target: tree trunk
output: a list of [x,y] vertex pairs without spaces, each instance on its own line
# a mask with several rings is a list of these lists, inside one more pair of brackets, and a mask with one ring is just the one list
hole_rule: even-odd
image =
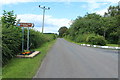
[[104,29],[104,35],[103,33],[105,39],[106,35],[106,31]]

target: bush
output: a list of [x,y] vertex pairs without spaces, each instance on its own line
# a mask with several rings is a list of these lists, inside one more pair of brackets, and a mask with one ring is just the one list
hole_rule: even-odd
[[[35,31],[36,30],[30,29],[30,49],[34,49],[34,48],[37,48],[40,47],[43,43],[47,42],[44,36],[42,35],[42,33],[40,33],[39,31]],[[27,38],[27,33],[26,33],[26,38]],[[27,41],[27,39],[26,40]],[[27,43],[27,42],[26,42]],[[27,44],[26,45],[27,45]]]
[[115,44],[118,44],[119,40],[119,36],[120,32],[112,32],[114,33],[110,33],[109,40],[108,39],[109,43]]
[[2,63],[3,65],[7,63],[10,59],[20,52],[21,51],[20,47],[21,49],[21,29],[19,28],[17,28],[13,26],[8,27],[8,28],[4,26],[2,28]]
[[66,35],[65,38],[72,40],[73,40],[73,37],[69,35]]
[[85,42],[87,37],[88,37],[89,34],[78,34],[78,36],[76,36],[75,41],[76,42]]
[[48,42],[57,38],[57,36],[55,34],[51,33],[44,33],[44,36],[45,38]]
[[[21,52],[22,36],[22,32],[21,28],[13,26],[11,26],[7,28],[3,26],[2,29],[3,27],[2,36],[2,63],[3,65],[7,64],[9,60],[13,58],[13,57]],[[41,33],[38,31],[36,31],[32,29],[30,29],[30,49],[38,48],[39,47],[46,42],[50,41],[55,39],[55,35],[53,34],[49,34],[51,35],[45,34],[45,35]],[[26,44],[27,46],[27,30],[25,27],[24,40],[24,49],[25,49],[27,48]]]
[[74,41],[80,43],[78,42],[82,43],[86,43],[86,40],[88,36],[94,35],[96,34],[88,34],[84,33],[86,34],[80,34],[76,35],[74,39],[73,38]]
[[97,45],[105,46],[106,45],[106,41],[104,37],[102,36],[98,36],[95,38],[96,44]]
[[92,36],[88,36],[86,40],[87,43],[95,45],[99,45],[103,46],[106,45],[106,41],[103,36],[95,35],[97,36],[93,35]]

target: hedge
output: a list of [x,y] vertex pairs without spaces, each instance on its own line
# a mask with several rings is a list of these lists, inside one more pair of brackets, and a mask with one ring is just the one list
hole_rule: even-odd
[[[8,63],[10,59],[12,59],[16,55],[20,53],[21,53],[21,47],[22,45],[21,46],[22,42],[21,44],[22,40],[22,29],[18,27],[14,26],[11,26],[7,28],[8,27],[2,26],[2,62],[3,66]],[[41,46],[43,44],[48,41],[50,41],[54,39],[55,39],[54,36],[54,34],[53,34],[50,36],[48,37],[50,38],[46,37],[47,36],[43,34],[38,31],[36,31],[32,29],[30,29],[30,49],[37,48]],[[24,36],[25,38],[24,43],[25,41],[24,47],[26,50],[27,36],[27,29],[25,29],[25,33]]]
[[103,46],[106,45],[106,41],[103,36],[97,35],[91,35],[93,36],[88,36],[86,40],[87,43],[95,45],[99,45]]

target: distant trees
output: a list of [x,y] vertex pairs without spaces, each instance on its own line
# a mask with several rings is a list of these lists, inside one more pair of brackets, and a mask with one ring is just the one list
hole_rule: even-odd
[[63,37],[66,33],[67,35],[67,31],[69,29],[65,26],[61,27],[58,31],[59,33],[59,37]]
[[[89,38],[88,42],[89,41],[90,42],[91,40],[90,39],[94,39],[89,37],[91,36],[90,35],[92,34],[96,36],[96,38],[93,38],[96,39],[98,42],[98,39],[104,40],[105,39],[107,40],[107,43],[115,43],[117,44],[119,40],[120,30],[120,10],[119,6],[111,6],[108,8],[108,12],[105,12],[104,16],[98,15],[100,14],[92,13],[91,14],[87,13],[84,17],[80,17],[76,18],[68,30],[68,34],[66,36],[72,40],[76,41],[77,42],[87,42],[88,36]],[[106,41],[103,41],[104,43],[104,45]],[[92,40],[93,41],[95,40]]]

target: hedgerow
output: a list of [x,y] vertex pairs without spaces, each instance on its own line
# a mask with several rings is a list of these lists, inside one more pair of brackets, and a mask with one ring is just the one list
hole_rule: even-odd
[[[21,51],[22,37],[22,32],[21,28],[18,28],[14,26],[12,26],[8,28],[4,27],[3,26],[2,37],[2,57],[3,55],[2,59],[4,60],[2,60],[3,66],[5,64],[12,58],[16,55],[20,53]],[[46,42],[50,41],[54,39],[55,39],[54,36],[54,35],[53,33],[50,37],[49,35],[49,38],[45,36],[48,36],[41,33],[38,31],[36,31],[32,29],[30,29],[30,49],[38,48],[39,47]],[[28,48],[26,47],[27,43],[27,30],[25,30],[24,38],[25,37],[24,41],[25,45],[24,43],[24,49]]]
[[21,32],[20,28],[17,28],[13,26],[8,27],[8,28],[4,26],[2,26],[2,57],[3,61],[2,59],[3,63],[3,64],[7,64],[5,63],[9,61],[9,59],[10,59],[16,55],[16,54],[20,52],[21,40],[21,34],[20,30]]
[[91,37],[91,35],[87,37],[86,42],[90,44],[97,45],[105,46],[106,45],[106,41],[103,36],[97,35],[92,35]]
[[[2,22],[2,26],[1,25],[0,27],[2,27],[2,61],[3,66],[9,62],[9,60],[16,56],[17,54],[21,53],[22,49],[21,51],[22,43],[22,31],[21,27],[17,27],[13,24],[10,24],[15,22],[12,22],[17,20],[15,20],[16,18],[13,14],[13,12],[4,12],[4,14],[2,18],[1,17]],[[54,36],[54,35],[53,33],[50,37],[49,35],[49,38],[45,36],[48,36],[41,33],[40,32],[33,29],[30,29],[30,49],[38,48],[39,47],[46,42],[50,41],[54,39],[55,39]],[[25,51],[26,50],[27,40],[27,28],[25,28],[24,37],[24,44],[25,42],[24,46]],[[10,19],[13,18],[12,20]]]

